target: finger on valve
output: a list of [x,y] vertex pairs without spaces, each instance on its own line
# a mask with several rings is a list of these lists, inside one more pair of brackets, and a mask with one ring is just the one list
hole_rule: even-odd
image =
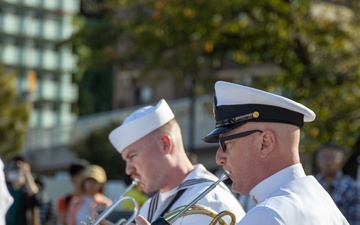
[[[99,216],[99,214],[95,211],[89,214],[90,218],[93,218],[94,222]],[[103,225],[115,225],[109,221],[105,219],[104,219],[98,224]]]
[[100,223],[100,225],[116,225],[114,224],[109,221],[104,219],[104,221],[103,219]]
[[[140,215],[136,217],[135,220],[137,224],[138,225],[152,225],[142,216]],[[129,224],[132,225],[136,225],[134,224]]]

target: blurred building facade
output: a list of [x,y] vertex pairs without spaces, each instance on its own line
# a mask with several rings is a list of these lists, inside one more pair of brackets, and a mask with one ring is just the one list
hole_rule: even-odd
[[59,45],[60,42],[65,40],[70,37],[74,30],[72,23],[72,15],[78,13],[79,9],[79,1],[73,0],[2,0],[0,3],[0,62],[4,67],[5,71],[15,72],[17,76],[17,82],[19,93],[24,99],[33,103],[33,109],[31,114],[30,125],[30,129],[41,129],[68,124],[75,122],[77,118],[76,114],[72,112],[72,105],[77,102],[78,94],[77,86],[73,81],[73,73],[76,63],[76,57],[72,52],[71,48],[67,46]]

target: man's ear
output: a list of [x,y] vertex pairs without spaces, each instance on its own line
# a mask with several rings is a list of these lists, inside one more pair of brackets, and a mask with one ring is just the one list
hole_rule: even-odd
[[162,135],[161,139],[162,149],[165,154],[167,154],[171,153],[171,152],[173,148],[173,141],[170,135],[166,134]]
[[274,133],[270,131],[264,131],[261,136],[262,137],[261,144],[262,144],[261,146],[260,157],[263,158],[267,157],[272,151],[275,147],[276,143],[276,137]]

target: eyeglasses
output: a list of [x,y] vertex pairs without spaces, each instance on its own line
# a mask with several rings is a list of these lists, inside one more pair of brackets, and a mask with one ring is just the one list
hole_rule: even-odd
[[251,131],[247,131],[238,133],[224,137],[219,137],[219,144],[221,147],[224,153],[226,150],[226,146],[225,141],[226,141],[238,138],[245,137],[254,133],[258,132],[262,133],[264,131],[258,130],[249,130]]

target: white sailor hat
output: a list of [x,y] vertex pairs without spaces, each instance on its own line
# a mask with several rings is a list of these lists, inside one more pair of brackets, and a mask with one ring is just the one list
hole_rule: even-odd
[[146,106],[139,109],[134,112],[125,119],[122,125],[113,130],[109,135],[109,139],[111,143],[116,149],[120,153],[127,147],[145,136],[155,130],[159,128],[171,120],[175,117],[172,111],[166,101],[162,99],[154,106]]
[[313,111],[301,104],[287,98],[278,95],[241,85],[222,81],[215,82],[214,115],[216,122],[215,129],[206,136],[202,141],[209,143],[213,143],[217,142],[220,134],[229,131],[250,121],[255,122],[273,122],[293,124],[301,128],[305,122],[310,122],[314,120],[316,116]]

